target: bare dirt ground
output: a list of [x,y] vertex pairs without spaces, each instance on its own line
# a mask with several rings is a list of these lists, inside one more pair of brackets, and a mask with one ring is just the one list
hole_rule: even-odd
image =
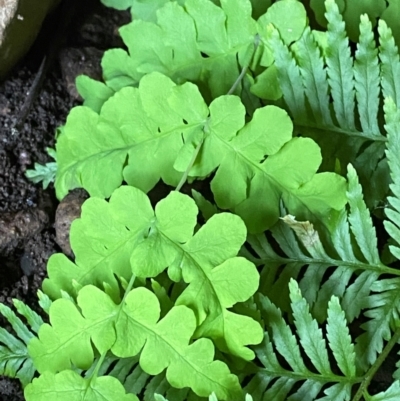
[[[36,294],[46,273],[46,262],[51,254],[61,251],[55,240],[55,211],[58,204],[52,185],[44,192],[40,185],[34,185],[25,176],[26,168],[33,168],[33,162],[45,163],[51,161],[45,149],[54,146],[56,128],[64,123],[69,110],[81,101],[75,96],[73,84],[74,75],[82,71],[90,71],[95,76],[101,75],[100,60],[103,51],[112,47],[123,46],[117,32],[117,27],[129,22],[129,14],[108,9],[94,0],[83,2],[84,6],[78,6],[72,22],[64,33],[65,39],[61,47],[57,49],[54,61],[47,74],[40,92],[19,134],[13,134],[12,128],[18,118],[43,56],[51,43],[52,33],[60,17],[60,12],[50,16],[40,36],[32,49],[23,62],[10,74],[9,78],[0,84],[0,301],[10,306],[12,298],[18,298],[36,309],[37,298]],[[12,380],[0,376],[0,400],[14,401],[24,399],[18,380]],[[0,320],[0,327],[5,325],[4,320]]]

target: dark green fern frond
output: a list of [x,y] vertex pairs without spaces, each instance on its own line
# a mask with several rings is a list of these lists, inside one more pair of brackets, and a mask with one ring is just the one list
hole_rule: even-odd
[[331,93],[333,100],[333,105],[338,123],[342,129],[351,130],[355,130],[354,113],[355,104],[354,99],[353,60],[351,55],[348,38],[346,34],[344,21],[334,0],[327,0],[325,3],[326,7],[326,11],[325,15],[328,21],[328,28],[327,35],[328,45],[326,51],[326,57],[328,80],[331,89]]
[[[276,254],[264,236],[250,236],[249,242],[260,256],[260,263],[269,265],[262,272],[261,292],[269,295],[270,299],[287,312],[289,305],[287,299],[282,293],[282,289],[291,277],[296,278],[302,269],[306,266],[304,277],[300,280],[299,284],[305,297],[311,306],[316,317],[320,320],[324,320],[327,304],[332,296],[344,297],[344,302],[352,301],[348,319],[353,320],[365,306],[364,301],[370,290],[367,284],[376,279],[380,273],[386,272],[388,268],[381,263],[377,247],[376,233],[368,210],[365,205],[357,175],[353,167],[348,166],[348,185],[347,196],[349,203],[349,212],[344,210],[336,216],[332,216],[330,223],[331,245],[322,243],[318,233],[310,222],[297,222],[293,216],[287,216],[279,223],[271,229],[272,235],[286,256],[286,259]],[[322,283],[323,276],[331,266],[336,266],[335,271]],[[277,280],[273,281],[278,269],[281,269],[284,266]],[[357,271],[358,275],[354,283],[350,284],[350,280]],[[294,231],[303,247],[299,246]],[[358,292],[357,299],[354,299],[354,292]]]
[[[36,370],[30,357],[27,350],[27,346],[34,334],[29,330],[27,325],[6,305],[0,303],[0,313],[4,316],[11,326],[15,333],[15,336],[4,328],[0,326],[0,374],[19,379],[22,385],[25,386],[31,382]],[[37,333],[43,322],[40,316],[21,301],[14,299],[13,303],[19,314],[24,317],[33,332]]]
[[[363,369],[376,360],[376,354],[382,351],[383,347],[383,340],[388,341],[391,337],[391,326],[399,324],[400,296],[400,277],[395,277],[374,282],[370,282],[368,286],[373,293],[363,300],[369,309],[364,315],[371,319],[361,327],[366,331],[357,340],[357,347],[360,351],[360,358],[358,362]],[[400,153],[400,112],[397,108],[392,99],[388,98],[385,102],[384,110],[385,108],[386,123],[385,128],[388,133],[387,156],[393,182],[390,186],[393,195],[387,198],[390,206],[385,209],[388,220],[384,220],[384,226],[391,237],[399,244],[400,240],[400,164],[398,156]],[[396,258],[400,258],[400,248],[395,245],[390,245],[389,249]],[[362,216],[357,220],[362,221]]]
[[[390,174],[393,182],[389,185],[393,195],[388,197],[387,199],[390,205],[385,211],[389,220],[384,222],[385,227],[390,236],[400,245],[400,162],[399,158],[400,152],[400,112],[392,100],[388,99],[385,104],[386,120],[386,125],[385,127],[388,133],[388,140],[386,153],[391,174]],[[400,259],[400,250],[399,246],[390,245],[390,250],[397,259]]]
[[330,113],[329,96],[329,88],[323,59],[319,48],[311,30],[308,26],[294,49],[299,65],[307,98],[317,124],[321,124],[329,126],[333,124]]
[[371,23],[366,15],[362,15],[360,25],[360,37],[355,56],[354,72],[356,95],[358,106],[358,112],[360,117],[360,121],[363,132],[369,135],[379,137],[380,133],[378,125],[379,94],[380,90],[380,67],[377,56],[378,51],[374,39]]
[[382,93],[384,98],[392,98],[398,106],[400,103],[400,62],[398,48],[395,43],[391,30],[383,20],[379,20],[378,28],[380,44],[379,49],[379,57],[381,61],[381,79]]
[[[257,355],[263,366],[244,390],[247,391],[251,388],[257,387],[259,391],[252,394],[255,401],[262,400],[315,400],[321,391],[323,386],[328,386],[324,391],[325,395],[324,400],[340,401],[350,398],[352,386],[363,379],[356,374],[354,345],[351,340],[344,313],[337,297],[332,297],[329,302],[327,312],[328,318],[327,322],[326,339],[318,324],[311,314],[307,302],[303,297],[296,281],[292,279],[289,284],[291,304],[296,330],[299,340],[297,340],[292,331],[283,318],[280,310],[265,296],[260,295],[259,304],[263,318],[268,328],[263,343],[255,348]],[[328,355],[328,345],[332,352],[337,366],[341,373],[334,375]],[[301,352],[302,348],[317,373],[312,372],[306,366]],[[278,359],[278,354],[283,357],[290,369],[282,367]],[[303,383],[296,391],[294,385]]]
[[275,53],[275,64],[278,70],[278,77],[282,92],[284,94],[285,100],[295,120],[303,121],[306,115],[304,91],[299,67],[297,65],[291,52],[281,39],[278,30],[270,26],[269,28],[271,45]]
[[[320,140],[325,140],[329,132],[339,133],[353,139],[358,138],[370,139],[376,141],[386,141],[381,134],[378,123],[378,115],[380,100],[380,64],[371,24],[367,16],[363,14],[360,24],[360,36],[354,61],[351,53],[343,19],[334,0],[325,0],[328,29],[325,35],[327,45],[322,45],[322,40],[316,41],[317,33],[306,27],[300,39],[293,44],[290,49],[280,39],[277,29],[270,28],[270,45],[273,50],[279,83],[287,106],[296,123],[300,126],[307,136],[310,130],[317,130]],[[388,66],[397,52],[390,29],[381,30],[383,35],[380,52],[384,51]],[[386,81],[382,81],[382,92],[384,97],[395,84],[389,79],[393,75],[390,70],[385,75],[382,59],[382,77],[387,76]],[[346,145],[346,141],[343,137],[341,145],[331,145],[330,148],[339,146],[343,149],[353,147],[354,154],[346,160],[353,161],[362,142]],[[304,110],[305,101],[304,92],[313,117],[309,118]],[[263,84],[261,75],[257,82],[258,88]],[[355,119],[355,110],[356,102],[359,119]],[[299,78],[297,70],[301,72],[302,82]]]

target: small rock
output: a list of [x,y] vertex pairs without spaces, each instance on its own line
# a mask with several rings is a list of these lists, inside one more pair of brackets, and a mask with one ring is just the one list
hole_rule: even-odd
[[64,254],[72,258],[74,257],[70,244],[69,236],[71,224],[75,219],[80,217],[82,204],[88,197],[87,192],[82,189],[75,189],[68,194],[60,203],[57,208],[55,219],[56,241],[62,250]]
[[102,75],[101,60],[104,52],[93,47],[86,47],[82,48],[65,48],[60,51],[59,56],[59,60],[63,78],[67,90],[72,97],[76,99],[82,100],[76,88],[75,81],[78,75],[84,74],[96,80],[102,80]]

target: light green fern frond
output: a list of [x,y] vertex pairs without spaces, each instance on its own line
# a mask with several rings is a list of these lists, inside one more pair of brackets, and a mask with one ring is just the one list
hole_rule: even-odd
[[[370,320],[361,326],[366,331],[357,340],[357,347],[360,351],[360,358],[358,362],[363,369],[376,360],[376,354],[382,351],[383,347],[383,340],[387,341],[391,338],[393,326],[399,327],[400,291],[400,278],[398,277],[397,270],[393,270],[394,278],[380,280],[367,285],[373,293],[363,300],[368,309],[365,314]],[[398,158],[400,148],[399,146],[400,132],[399,128],[400,124],[400,113],[392,99],[388,98],[385,103],[386,129],[388,133],[387,154],[391,175],[393,182],[390,186],[393,195],[387,198],[390,206],[385,209],[388,220],[384,220],[384,226],[391,237],[399,244],[400,239],[400,217],[399,213],[400,209],[400,188],[399,184],[400,174],[400,164]],[[397,245],[392,245],[388,248],[397,259],[400,255],[400,249]]]
[[[357,346],[364,351],[363,357],[359,362],[365,366],[375,361],[376,353],[381,351],[383,347],[383,339],[388,341],[391,336],[391,325],[399,326],[400,292],[400,279],[397,273],[394,278],[381,280],[376,282],[371,285],[371,289],[374,293],[367,298],[369,310],[364,314],[371,319],[362,326],[366,331],[358,340]],[[389,97],[385,102],[384,106],[386,122],[385,128],[388,134],[387,150],[386,150],[392,183],[390,187],[392,195],[387,198],[389,205],[385,210],[387,218],[384,222],[385,229],[396,243],[400,245],[400,163],[399,159],[400,149],[400,112],[393,100]],[[400,249],[398,245],[390,245],[389,248],[394,257],[400,260]]]
[[[261,291],[284,310],[289,311],[288,297],[283,297],[282,290],[291,277],[296,277],[303,271],[299,284],[317,319],[321,321],[327,318],[324,309],[333,295],[340,297],[348,321],[352,321],[363,311],[368,321],[361,326],[365,331],[356,341],[357,365],[363,372],[375,362],[378,354],[382,352],[384,341],[388,341],[392,336],[393,327],[399,326],[400,293],[400,280],[398,270],[385,266],[381,261],[378,250],[377,237],[370,214],[363,200],[362,191],[355,169],[349,164],[347,197],[350,209],[330,218],[331,245],[321,240],[317,232],[309,222],[298,222],[291,216],[286,216],[282,219],[286,224],[281,223],[272,228],[271,234],[287,257],[277,256],[265,237],[251,237],[250,242],[260,257],[260,262],[267,264],[262,273]],[[400,152],[400,113],[392,100],[388,99],[385,103],[386,127],[388,134],[387,155],[393,181],[391,185],[393,196],[388,197],[389,207],[385,209],[388,219],[384,223],[386,229],[394,241],[400,244],[400,163],[398,159]],[[400,247],[392,244],[389,248],[395,257],[400,257]],[[384,273],[390,274],[393,278],[377,279]],[[328,276],[328,269],[335,265],[335,270]],[[281,272],[278,279],[274,281],[278,268]],[[300,241],[301,245],[297,243],[294,233]],[[290,232],[289,227],[295,232]]]

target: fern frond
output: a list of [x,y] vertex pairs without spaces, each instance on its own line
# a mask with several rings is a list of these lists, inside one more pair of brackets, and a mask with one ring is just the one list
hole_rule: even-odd
[[380,257],[379,257],[376,231],[373,225],[369,210],[367,208],[363,199],[362,189],[355,170],[350,164],[348,167],[348,177],[349,187],[347,193],[347,197],[349,201],[350,208],[349,221],[351,225],[351,229],[356,239],[358,245],[366,261],[373,265],[380,265]]
[[316,122],[328,126],[333,125],[332,119],[330,114],[329,101],[329,88],[324,63],[321,52],[313,35],[309,27],[307,27],[299,41],[297,43],[297,47],[294,48],[302,77],[306,95]]
[[[298,222],[290,215],[283,218],[283,223],[279,223],[271,229],[272,235],[286,255],[285,261],[273,251],[265,237],[249,237],[249,242],[260,255],[263,263],[273,263],[270,273],[261,273],[261,291],[268,294],[277,305],[287,311],[287,297],[283,300],[284,283],[288,282],[291,277],[296,278],[302,268],[307,265],[304,275],[299,284],[307,301],[313,308],[313,313],[321,321],[326,318],[325,312],[332,295],[343,297],[348,302],[353,301],[347,317],[350,321],[360,313],[363,308],[367,307],[366,300],[370,291],[369,286],[380,274],[391,270],[381,263],[377,247],[377,237],[368,211],[363,200],[361,186],[358,181],[357,175],[353,167],[349,165],[348,172],[348,184],[347,197],[349,201],[349,211],[344,210],[331,218],[330,229],[332,247],[323,244],[318,233],[310,222]],[[322,278],[330,266],[336,266],[335,270],[323,284]],[[272,278],[278,266],[284,267],[276,281]],[[292,230],[295,232],[306,252],[299,246]],[[355,273],[359,274],[354,283],[348,284]]]
[[384,339],[387,342],[391,337],[391,326],[394,320],[399,318],[398,313],[400,306],[400,278],[385,279],[374,282],[371,286],[372,295],[367,298],[368,311],[363,314],[371,319],[360,327],[366,331],[356,339],[356,351],[359,355],[357,362],[361,369],[365,369],[376,360],[378,354],[382,351]]
[[333,105],[338,123],[341,128],[346,129],[355,130],[354,113],[354,94],[353,59],[350,51],[349,42],[345,28],[345,24],[334,0],[325,0],[326,10],[325,15],[328,21],[328,28],[327,35],[328,45],[326,51],[326,62],[328,67],[327,71],[329,84],[331,88],[331,93],[333,100]]
[[354,344],[353,346],[346,321],[345,314],[340,305],[338,297],[332,297],[328,305],[327,332],[327,336],[334,356],[340,369],[345,376],[350,377],[356,377]]
[[[21,383],[24,387],[31,382],[36,370],[28,353],[27,346],[29,342],[34,336],[25,323],[7,306],[0,303],[0,312],[10,324],[16,335],[12,334],[2,327],[0,327],[0,374],[19,379]],[[13,303],[19,314],[27,320],[28,324],[33,332],[37,333],[43,321],[39,315],[21,301],[14,299]]]
[[[399,110],[391,99],[387,99],[385,103],[385,109],[386,123],[385,127],[388,133],[388,139],[386,155],[387,155],[391,176],[393,182],[389,185],[394,196],[389,196],[387,199],[391,207],[384,210],[389,219],[384,222],[385,228],[391,237],[400,245],[400,162],[399,158],[400,150],[400,112]],[[396,258],[400,259],[400,247],[392,245],[389,248],[391,252]]]
[[379,137],[380,133],[378,125],[378,115],[380,86],[380,67],[378,61],[377,53],[378,53],[374,39],[371,23],[366,15],[362,15],[360,25],[360,37],[355,57],[354,70],[356,97],[358,104],[358,110],[362,129],[365,134]]
[[284,43],[280,37],[278,30],[271,26],[269,26],[270,44],[274,51],[275,60],[275,64],[278,69],[278,77],[285,100],[294,118],[299,121],[302,121],[306,115],[305,100],[300,70],[296,63],[292,53]]
[[[332,373],[327,351],[327,343],[315,319],[311,316],[307,302],[303,297],[296,281],[292,279],[289,284],[290,295],[295,327],[300,340],[300,344],[287,324],[283,318],[280,310],[265,296],[259,295],[259,304],[264,321],[269,329],[265,336],[263,344],[256,347],[256,354],[264,366],[258,374],[258,381],[264,377],[264,392],[263,399],[280,400],[297,400],[306,399],[310,401],[315,400],[324,385],[330,385],[324,391],[326,396],[320,399],[335,401],[349,399],[352,386],[363,379],[355,375],[355,355],[344,316],[337,297],[332,297],[328,304],[327,339],[337,364],[343,373],[343,377]],[[300,352],[301,345],[305,353],[318,373],[313,373],[306,367]],[[277,353],[290,365],[290,370],[282,367],[278,360]],[[304,382],[297,391],[292,388],[298,382]],[[270,380],[279,377],[269,389]],[[290,397],[286,398],[291,391]]]
[[398,50],[393,37],[391,29],[389,28],[384,20],[379,20],[378,28],[380,45],[379,48],[379,57],[381,61],[381,79],[382,93],[384,98],[392,98],[397,105],[400,105],[400,60]]
[[[300,38],[290,48],[281,41],[276,40],[277,32],[270,36],[270,45],[274,54],[279,82],[285,102],[297,125],[305,135],[316,135],[320,141],[329,142],[326,146],[336,151],[336,157],[344,158],[346,164],[354,161],[363,137],[377,141],[386,141],[380,132],[377,118],[380,101],[380,73],[381,65],[373,36],[371,23],[366,15],[361,17],[360,28],[360,37],[354,61],[351,53],[343,19],[334,0],[326,0],[326,17],[328,21],[328,31],[323,33],[306,28]],[[397,53],[390,30],[385,30],[379,51],[389,55],[387,62],[389,71],[384,74],[382,69],[382,78],[387,75],[385,86],[387,90],[382,90],[384,96],[394,86],[390,63]],[[296,104],[293,100],[294,96],[291,92],[295,86],[298,92],[307,94],[302,101],[309,104],[300,104],[301,94]],[[328,131],[349,137],[339,142],[328,136]],[[263,73],[257,79],[257,87],[263,86]],[[310,117],[302,112],[309,107],[313,113]],[[335,119],[331,114],[329,94],[331,96]],[[303,82],[299,82],[297,69],[300,69]],[[356,102],[359,117],[356,122],[355,115]],[[283,53],[286,58],[277,62],[277,58],[282,59]],[[358,143],[348,142],[358,139]],[[290,68],[291,79],[288,78]],[[332,120],[338,121],[333,125]],[[302,118],[298,120],[300,113]]]

